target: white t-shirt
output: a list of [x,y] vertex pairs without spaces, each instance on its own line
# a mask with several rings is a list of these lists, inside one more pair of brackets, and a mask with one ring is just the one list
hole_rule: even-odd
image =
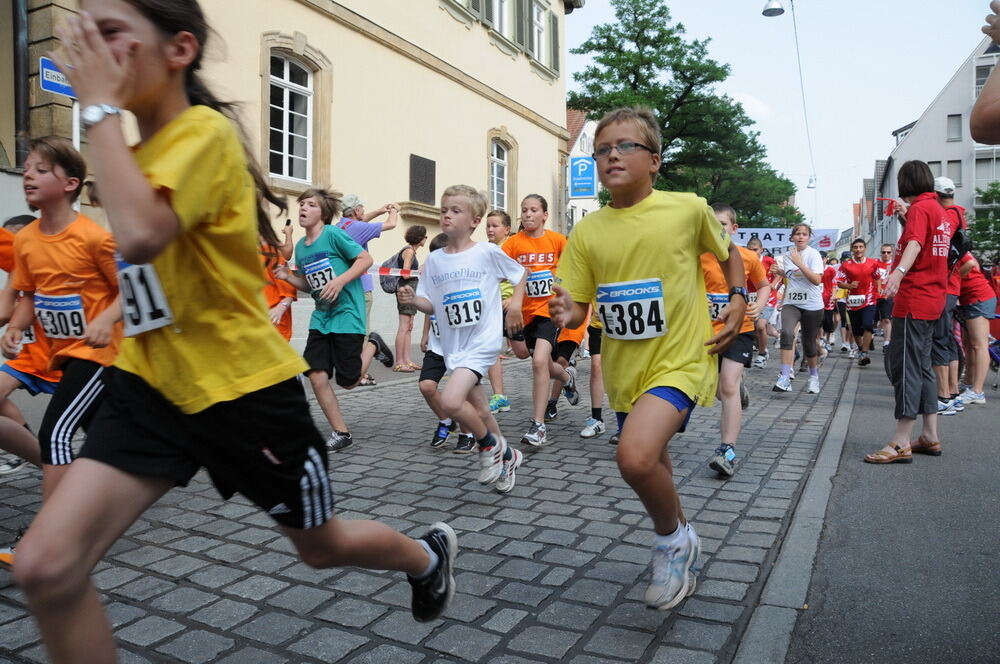
[[[822,282],[814,284],[804,276],[787,255],[782,255],[776,259],[787,280],[783,302],[784,305],[792,305],[807,311],[823,310],[824,306],[822,295]],[[807,247],[800,252],[802,261],[810,271],[821,276],[824,270],[823,260],[818,251],[811,247]]]
[[503,314],[499,284],[504,280],[517,284],[524,276],[524,268],[495,245],[488,243],[478,243],[466,250],[458,253],[448,253],[443,249],[432,252],[425,262],[422,275],[417,287],[417,295],[426,298],[432,303],[439,335],[438,344],[449,373],[460,367],[468,368],[482,375],[495,363],[503,345]]

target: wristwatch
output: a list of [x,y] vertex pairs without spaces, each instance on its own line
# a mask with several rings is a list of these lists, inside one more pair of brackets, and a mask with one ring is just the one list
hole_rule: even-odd
[[897,268],[896,269],[903,274],[906,274],[907,270],[901,266],[897,266]]
[[85,107],[80,114],[81,124],[85,130],[92,127],[100,122],[110,115],[121,115],[123,109],[107,104],[96,104]]
[[729,298],[730,302],[734,295],[740,295],[744,300],[744,302],[748,302],[748,298],[747,289],[744,287],[737,286],[730,288],[729,293]]

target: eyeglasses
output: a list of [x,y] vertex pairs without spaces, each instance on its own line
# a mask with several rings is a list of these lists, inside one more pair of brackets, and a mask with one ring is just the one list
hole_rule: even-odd
[[881,251],[882,256],[883,255],[887,255],[893,253],[890,251]]
[[621,155],[626,155],[634,153],[637,149],[642,149],[654,154],[653,148],[636,142],[629,141],[625,141],[613,146],[603,146],[597,149],[593,154],[594,159],[605,159],[609,157],[614,149]]

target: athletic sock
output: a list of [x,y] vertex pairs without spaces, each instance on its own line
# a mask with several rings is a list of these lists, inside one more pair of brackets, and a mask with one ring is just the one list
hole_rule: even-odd
[[503,461],[509,461],[513,458],[511,457],[513,456],[511,447],[508,445],[504,452],[503,457],[502,456]]
[[440,423],[446,426],[450,427],[452,424],[453,420],[450,418],[440,419]]
[[792,366],[789,364],[781,364],[781,377],[786,378],[790,377],[792,373]]
[[428,566],[420,575],[412,577],[417,580],[427,579],[437,568],[440,561],[439,557],[423,539],[417,539],[416,541],[427,551],[430,561]]
[[591,417],[596,420],[603,421],[602,414],[602,408],[598,407],[599,408],[592,408]]
[[546,405],[550,408],[558,403],[558,399],[549,399]]
[[478,440],[477,443],[480,450],[488,449],[491,448],[498,442],[492,434],[488,432],[483,438]]
[[819,374],[818,368],[810,368],[809,371],[809,376],[818,378]]
[[953,400],[959,397],[961,395],[957,394],[952,394],[951,397],[952,401]]
[[666,535],[661,535],[654,533],[653,547],[675,547],[679,545],[682,537],[686,535],[686,526],[678,521],[678,525],[673,533]]

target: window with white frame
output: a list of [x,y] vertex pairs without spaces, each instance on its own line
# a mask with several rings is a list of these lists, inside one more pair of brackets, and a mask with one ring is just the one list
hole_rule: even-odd
[[935,178],[941,176],[941,167],[942,165],[940,161],[928,161],[928,166],[932,173]]
[[[991,184],[1000,180],[1000,150],[993,148],[993,149],[982,151],[977,151],[977,157],[975,161],[975,189],[986,191]],[[975,206],[983,205],[977,193],[975,201]]]
[[269,125],[269,171],[271,175],[309,182],[312,174],[312,120],[313,74],[308,68],[281,52],[273,51],[270,58]]
[[956,187],[962,186],[962,162],[959,160],[947,161],[947,177],[953,181]]
[[492,2],[493,8],[494,27],[497,32],[509,38],[509,20],[508,13],[510,4],[508,0],[487,0]]
[[962,138],[962,115],[960,114],[947,115],[947,141],[960,141]]
[[532,55],[537,62],[544,62],[544,55],[546,52],[546,44],[545,39],[546,35],[547,11],[545,6],[538,0],[532,0],[531,5],[531,23],[530,28],[533,36],[532,45]]
[[494,140],[491,145],[490,164],[490,201],[492,209],[506,210],[508,197],[508,175],[509,163],[508,156],[509,152],[507,146],[498,140]]
[[975,69],[975,95],[977,99],[980,95],[982,90],[993,69],[994,65],[977,65]]

